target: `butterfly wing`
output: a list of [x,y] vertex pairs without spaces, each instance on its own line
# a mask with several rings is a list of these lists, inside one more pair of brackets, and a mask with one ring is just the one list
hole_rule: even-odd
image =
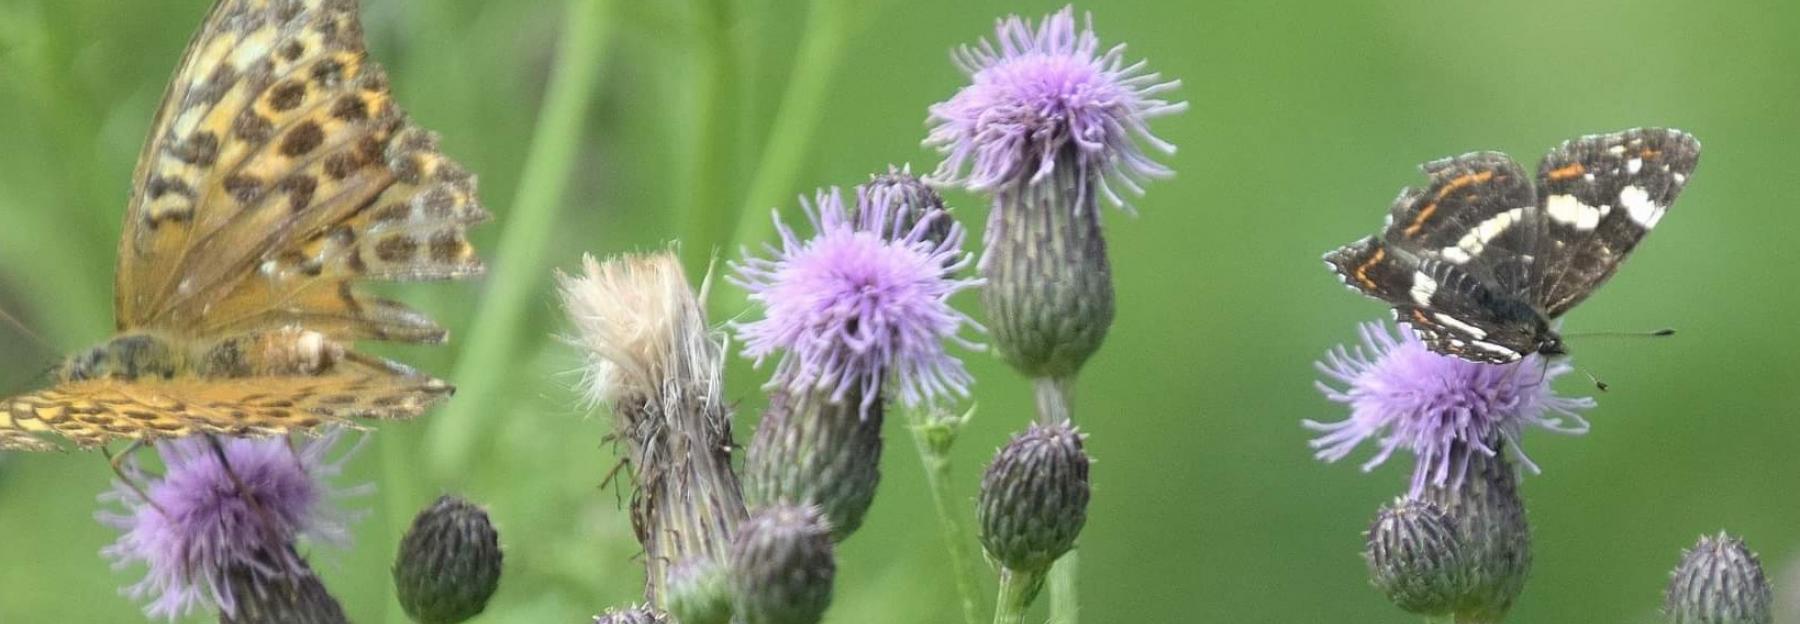
[[1371,236],[1328,253],[1324,260],[1351,288],[1392,305],[1395,319],[1414,328],[1430,350],[1474,361],[1501,363],[1516,361],[1534,349],[1534,320],[1528,308],[1496,291],[1490,282],[1467,271],[1463,266],[1434,257],[1422,257]]
[[1701,144],[1690,135],[1678,130],[1647,128],[1570,140],[1547,154],[1539,166],[1537,178],[1545,231],[1544,240],[1535,260],[1536,283],[1530,288],[1531,301],[1550,318],[1558,317],[1579,303],[1615,273],[1621,263],[1671,206],[1696,168]]
[[1524,169],[1504,153],[1478,152],[1424,163],[1420,168],[1431,180],[1425,189],[1405,188],[1392,206],[1383,239],[1391,245],[1421,256],[1459,266],[1468,274],[1488,282],[1497,293],[1523,293],[1527,285],[1531,254],[1537,242],[1534,190]]
[[335,340],[376,339],[439,342],[445,333],[427,318],[398,303],[365,297],[350,286],[354,279],[446,279],[478,274],[482,268],[464,237],[464,229],[488,217],[476,198],[474,177],[439,153],[434,136],[414,126],[391,100],[384,71],[366,57],[354,0],[220,0],[190,45],[166,93],[140,161],[120,243],[115,308],[120,329],[153,328],[200,338],[300,324]]
[[119,439],[152,440],[204,433],[239,435],[275,435],[363,418],[398,419],[413,418],[454,391],[448,384],[395,364],[364,357],[339,363],[330,373],[317,376],[279,376],[248,379],[212,379],[193,377],[125,381],[101,379],[65,383],[39,392],[8,399],[0,412],[0,450],[49,450],[56,447],[45,435],[65,438],[86,449]]

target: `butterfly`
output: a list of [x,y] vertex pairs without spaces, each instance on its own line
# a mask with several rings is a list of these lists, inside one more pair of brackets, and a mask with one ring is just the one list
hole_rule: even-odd
[[1680,130],[1645,128],[1573,139],[1550,151],[1539,164],[1535,184],[1507,154],[1482,151],[1426,163],[1420,167],[1431,180],[1428,188],[1405,188],[1395,200],[1381,236],[1365,238],[1325,254],[1324,260],[1351,288],[1392,305],[1396,319],[1413,327],[1431,351],[1479,362],[1508,363],[1533,353],[1552,356],[1568,352],[1552,324],[1610,278],[1638,243],[1659,222],[1689,180],[1697,164],[1701,144]]
[[61,363],[49,389],[0,401],[0,450],[50,450],[58,437],[88,449],[116,440],[149,441],[204,433],[274,435],[360,418],[410,419],[454,392],[450,385],[401,364],[354,351],[358,339],[440,344],[448,334],[432,320],[400,303],[369,296],[353,286],[360,280],[430,280],[464,278],[484,272],[464,230],[489,218],[476,196],[476,177],[440,152],[436,135],[413,124],[391,98],[387,76],[366,54],[355,0],[218,0],[188,47],[166,90],[136,168],[115,269],[116,336]]

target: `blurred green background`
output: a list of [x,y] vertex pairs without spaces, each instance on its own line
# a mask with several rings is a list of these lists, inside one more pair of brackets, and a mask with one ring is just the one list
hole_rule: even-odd
[[[1079,416],[1096,459],[1093,515],[1081,543],[1087,622],[1413,622],[1366,586],[1359,537],[1378,505],[1401,491],[1410,461],[1395,460],[1371,474],[1311,460],[1300,420],[1343,416],[1312,388],[1312,359],[1385,310],[1343,289],[1318,263],[1323,250],[1372,232],[1400,186],[1421,183],[1417,162],[1477,149],[1505,149],[1530,166],[1549,146],[1578,135],[1650,124],[1683,127],[1705,142],[1702,166],[1678,206],[1617,279],[1567,320],[1568,332],[1679,327],[1672,340],[1575,341],[1578,363],[1612,383],[1583,439],[1528,433],[1525,445],[1546,473],[1525,482],[1536,547],[1534,572],[1512,622],[1652,622],[1670,566],[1700,533],[1730,528],[1759,550],[1791,614],[1800,589],[1800,466],[1796,463],[1800,279],[1795,173],[1800,151],[1800,4],[1784,0],[1281,3],[1110,0],[1088,4],[1101,36],[1183,83],[1192,110],[1155,126],[1182,150],[1169,160],[1179,177],[1152,185],[1135,218],[1106,214],[1119,292],[1119,321],[1082,380]],[[353,551],[314,550],[313,561],[358,622],[389,618],[389,562],[402,521],[440,492],[460,492],[490,506],[507,548],[507,577],[482,622],[571,622],[639,596],[642,573],[619,491],[599,487],[612,462],[605,414],[588,415],[570,390],[577,357],[563,344],[548,272],[494,252],[520,197],[557,210],[542,262],[569,269],[582,253],[658,249],[675,237],[696,269],[716,248],[736,250],[739,215],[762,236],[767,210],[819,185],[853,185],[889,163],[937,164],[920,145],[927,108],[963,83],[946,52],[990,33],[993,18],[1013,11],[1038,16],[1061,4],[976,1],[578,0],[600,9],[591,27],[566,17],[562,1],[364,0],[372,54],[390,70],[400,102],[476,173],[497,220],[474,235],[496,270],[487,282],[398,288],[458,333],[448,348],[381,348],[466,387],[485,380],[504,392],[464,414],[381,426],[344,483],[374,482],[382,491],[350,503],[366,511]],[[134,160],[167,77],[208,1],[0,0],[0,303],[64,351],[86,346],[108,335],[115,240]],[[116,593],[142,570],[110,571],[97,552],[115,536],[91,518],[110,474],[97,454],[0,457],[0,622],[136,621],[139,607]],[[843,547],[833,622],[942,622],[954,619],[953,591],[915,454],[898,421],[891,427],[881,494],[865,528]],[[972,353],[980,412],[958,451],[958,497],[969,498],[990,452],[1030,418],[1030,388],[989,356]],[[570,99],[583,124],[544,132],[573,144],[526,183],[522,175],[563,27],[587,28],[598,54],[566,65],[594,67],[593,88]],[[457,363],[485,293],[519,277],[522,316],[484,361]],[[30,389],[57,357],[10,328],[0,330],[0,393]],[[728,376],[740,441],[752,430],[765,374],[736,359]],[[978,231],[987,210],[975,196],[950,195],[967,224]],[[718,288],[715,321],[743,313],[741,293]],[[441,453],[445,426],[475,441],[467,453]],[[1565,393],[1591,393],[1579,376],[1569,376]]]

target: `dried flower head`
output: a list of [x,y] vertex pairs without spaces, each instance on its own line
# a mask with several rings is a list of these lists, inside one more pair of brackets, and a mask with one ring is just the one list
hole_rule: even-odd
[[[292,448],[286,438],[218,440],[229,469],[221,463],[210,438],[191,438],[165,442],[156,446],[165,466],[165,475],[149,481],[143,496],[129,483],[118,482],[99,499],[122,506],[123,512],[104,509],[96,515],[100,521],[123,531],[117,541],[101,551],[119,568],[141,561],[149,568],[146,578],[124,590],[133,598],[148,601],[144,613],[154,618],[176,618],[211,605],[231,614],[238,603],[227,575],[233,568],[249,568],[271,576],[304,569],[304,563],[295,560],[291,546],[297,537],[336,545],[348,544],[351,517],[331,504],[338,497],[366,492],[368,488],[332,489],[325,481],[340,474],[354,448],[331,461],[326,456],[341,436],[341,429]],[[135,481],[145,482],[144,474],[134,461],[125,466]]]
[[[1164,81],[1142,62],[1128,63],[1122,44],[1103,51],[1089,15],[1086,26],[1078,29],[1072,7],[1067,7],[1035,24],[1015,15],[998,21],[994,40],[960,48],[953,57],[972,82],[947,101],[931,106],[929,121],[933,126],[926,142],[947,157],[933,176],[944,182],[963,184],[974,190],[996,190],[1008,185],[1038,184],[1060,167],[1073,167],[1083,183],[1082,195],[1097,191],[1117,206],[1127,205],[1111,188],[1114,183],[1140,195],[1145,179],[1170,176],[1171,171],[1145,154],[1139,143],[1169,155],[1176,147],[1156,137],[1148,128],[1148,119],[1185,111],[1186,103],[1171,103],[1158,97],[1180,86],[1178,81]],[[1087,202],[1074,202],[1078,211]]]
[[735,326],[744,344],[744,354],[760,362],[779,351],[782,355],[771,385],[799,393],[823,393],[840,402],[855,392],[865,410],[883,397],[883,384],[892,382],[903,402],[914,406],[948,394],[964,395],[971,379],[960,361],[946,351],[946,341],[976,349],[976,345],[960,335],[965,327],[977,327],[970,318],[950,305],[949,297],[980,282],[952,277],[970,263],[962,248],[963,230],[955,225],[941,242],[927,237],[933,220],[921,220],[902,236],[890,236],[895,219],[894,202],[861,206],[853,218],[836,189],[818,192],[816,202],[802,204],[816,234],[803,240],[776,216],[781,246],[767,246],[768,257],[747,257],[734,265],[734,282],[749,291],[751,300],[764,306],[765,318]]
[[664,615],[647,606],[636,606],[623,609],[609,609],[604,613],[593,618],[594,624],[667,624],[671,621]]
[[1772,622],[1773,593],[1758,557],[1742,540],[1722,532],[1715,536],[1702,536],[1695,546],[1684,553],[1665,593],[1665,613],[1672,624],[1768,624]]
[[[1411,480],[1410,494],[1416,496],[1429,484],[1456,488],[1464,481],[1473,453],[1492,455],[1502,440],[1527,468],[1538,471],[1518,447],[1520,434],[1527,425],[1565,434],[1585,434],[1589,425],[1578,413],[1595,405],[1593,399],[1564,397],[1554,394],[1549,384],[1557,377],[1573,369],[1565,360],[1546,362],[1535,354],[1508,366],[1477,363],[1430,352],[1410,328],[1400,326],[1397,338],[1375,322],[1361,325],[1362,346],[1335,347],[1315,366],[1327,379],[1346,385],[1342,390],[1321,380],[1315,384],[1328,399],[1351,406],[1351,417],[1335,423],[1305,422],[1306,427],[1322,434],[1310,442],[1320,460],[1339,461],[1367,439],[1378,437],[1379,452],[1362,467],[1373,470],[1397,450],[1408,450],[1418,458]],[[1475,453],[1457,452],[1466,447]]]

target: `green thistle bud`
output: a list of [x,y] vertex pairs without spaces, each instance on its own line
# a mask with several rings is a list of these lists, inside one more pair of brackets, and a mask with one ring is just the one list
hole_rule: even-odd
[[672,565],[670,569],[667,601],[669,613],[681,624],[726,624],[732,616],[730,593],[723,567],[714,561],[689,559]]
[[1773,599],[1771,588],[1756,554],[1748,549],[1743,541],[1722,532],[1714,537],[1702,536],[1696,546],[1685,552],[1665,593],[1665,613],[1672,624],[1771,624]]
[[883,446],[881,433],[884,405],[879,400],[863,411],[860,393],[853,392],[841,402],[830,402],[825,396],[813,394],[795,395],[780,389],[771,396],[771,403],[757,429],[745,458],[745,500],[751,508],[783,504],[817,507],[831,528],[833,539],[842,542],[860,527],[872,503],[880,479],[879,464]]
[[980,539],[990,557],[1008,569],[1027,572],[1042,572],[1072,548],[1085,523],[1089,497],[1089,459],[1083,448],[1082,435],[1065,423],[1048,426],[1033,425],[1000,450],[983,477],[977,507]]
[[1429,502],[1407,499],[1399,499],[1382,507],[1368,533],[1364,555],[1368,565],[1372,583],[1397,606],[1411,613],[1430,616],[1450,614],[1455,610],[1465,588],[1468,569],[1457,534],[1455,521],[1436,505]]
[[1455,524],[1464,562],[1468,566],[1467,583],[1455,611],[1457,616],[1482,621],[1500,621],[1522,591],[1530,570],[1531,558],[1529,527],[1523,502],[1519,495],[1516,470],[1505,457],[1506,449],[1504,443],[1496,442],[1489,445],[1495,452],[1492,456],[1459,446],[1452,453],[1468,453],[1468,472],[1460,486],[1427,486],[1419,498],[1440,508]]
[[985,241],[989,247],[980,264],[980,273],[988,282],[981,292],[994,345],[1008,364],[1030,378],[1072,378],[1102,343],[1114,317],[1114,293],[1110,268],[1093,189],[1081,193],[1082,178],[1060,162],[1051,178],[1039,184],[1009,186],[997,191]]
[[271,557],[258,565],[234,564],[225,572],[225,580],[235,601],[231,609],[222,609],[218,619],[223,624],[258,624],[279,622],[285,624],[345,624],[349,622],[342,608],[303,559],[290,550],[286,557]]
[[458,497],[442,496],[432,505],[420,512],[403,538],[393,568],[393,575],[400,603],[411,618],[422,624],[456,624],[480,614],[497,588],[501,576],[503,557],[496,532],[483,509]]
[[736,614],[746,624],[813,624],[821,621],[831,602],[836,566],[830,531],[816,509],[777,505],[759,509],[740,525],[730,550],[729,569]]
[[615,609],[609,609],[604,613],[594,617],[594,624],[671,624],[671,620],[647,606],[632,607],[621,610]]

